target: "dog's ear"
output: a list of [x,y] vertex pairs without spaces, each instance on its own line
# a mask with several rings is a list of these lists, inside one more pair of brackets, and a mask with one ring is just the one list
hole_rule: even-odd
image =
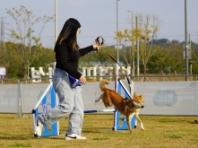
[[105,84],[109,84],[109,81],[105,79],[101,80],[100,81],[100,82]]
[[138,93],[134,92],[133,97],[137,96],[137,94]]
[[109,84],[109,81],[108,80],[104,80],[105,83],[108,84]]

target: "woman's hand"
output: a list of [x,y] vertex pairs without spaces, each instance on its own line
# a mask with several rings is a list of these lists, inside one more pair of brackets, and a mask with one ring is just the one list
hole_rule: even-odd
[[98,52],[101,47],[102,46],[96,43],[94,45],[93,43],[93,48]]
[[86,78],[83,76],[82,75],[79,79],[79,80],[81,84],[85,84],[86,82]]
[[100,48],[101,48],[104,43],[104,40],[102,36],[98,36],[95,40],[95,44],[93,46],[94,50],[95,48],[97,52],[98,52]]

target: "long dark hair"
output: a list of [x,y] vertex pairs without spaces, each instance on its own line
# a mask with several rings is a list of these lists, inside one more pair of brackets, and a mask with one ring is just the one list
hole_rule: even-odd
[[69,49],[74,50],[79,48],[79,47],[77,43],[76,35],[78,28],[82,27],[81,26],[78,20],[77,20],[73,18],[69,18],[68,21],[67,19],[59,35],[55,45],[55,49],[54,50],[56,51],[57,46],[60,45],[65,42],[68,45]]

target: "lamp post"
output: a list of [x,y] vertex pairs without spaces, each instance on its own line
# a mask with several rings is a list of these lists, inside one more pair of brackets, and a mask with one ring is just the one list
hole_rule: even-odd
[[[139,54],[140,50],[139,52],[140,48],[140,41],[138,36],[136,34],[136,42],[137,56],[137,76],[139,81],[140,67],[140,52]],[[139,28],[138,23],[138,16],[135,17],[136,29],[136,31],[137,33]]]
[[132,40],[133,36],[133,19],[134,15],[133,17],[133,11],[129,10],[128,11],[129,15],[130,13],[131,27],[131,45],[130,54],[130,58],[131,72],[131,80],[135,75],[135,61],[134,58],[135,60],[133,45],[133,38]]
[[[121,0],[116,0],[116,34],[119,30],[119,1]],[[117,46],[117,60],[119,63],[119,55],[118,42],[118,38],[116,41],[116,46],[117,44],[116,48]]]
[[[119,12],[119,1],[121,0],[116,0],[116,33],[118,33],[119,28],[118,24],[119,26],[119,14],[118,16]],[[116,68],[115,75],[116,73],[115,82],[115,89],[117,92],[117,84],[119,73],[119,69],[118,64],[117,64],[116,63]],[[119,54],[118,43],[118,39],[116,39],[116,57],[117,61],[119,64]]]
[[55,21],[54,24],[54,38],[55,42],[56,42],[58,30],[58,0],[54,0],[54,18],[55,16],[54,21]]
[[0,47],[4,47],[4,19],[5,18],[1,17],[0,28]]
[[188,79],[189,66],[188,53],[188,47],[187,49],[188,43],[188,26],[187,28],[188,23],[187,20],[188,22],[187,17],[187,0],[184,0],[184,24],[185,38],[185,50],[184,48],[185,52],[184,50],[185,54],[185,81],[189,80]]

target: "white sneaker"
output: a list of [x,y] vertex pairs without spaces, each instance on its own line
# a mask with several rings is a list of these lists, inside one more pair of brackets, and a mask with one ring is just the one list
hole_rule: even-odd
[[39,122],[38,123],[36,127],[35,126],[35,131],[34,136],[36,137],[40,137],[42,134],[43,124]]
[[38,115],[37,122],[37,126],[35,127],[35,131],[34,136],[36,137],[40,137],[42,135],[42,131],[44,126],[47,127],[47,122],[46,124],[47,121],[45,120],[47,120],[45,116],[44,115],[40,115],[39,117]]
[[83,136],[74,134],[70,134],[72,135],[67,135],[65,138],[65,140],[86,140],[87,138]]

